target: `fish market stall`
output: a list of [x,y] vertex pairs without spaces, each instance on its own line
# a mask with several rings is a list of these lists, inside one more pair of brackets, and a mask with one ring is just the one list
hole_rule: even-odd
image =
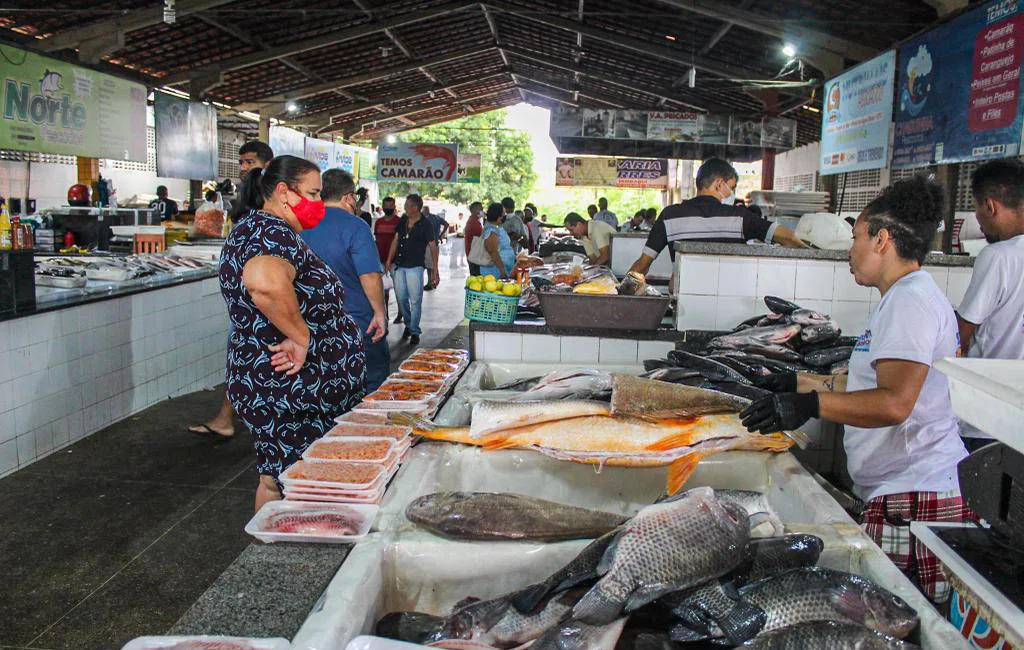
[[[548,607],[573,607],[568,595],[546,603],[540,614],[554,616],[547,622],[518,618],[508,603],[526,603],[535,591],[522,588],[543,581],[567,563],[586,556],[587,541],[616,527],[625,517],[644,518],[666,489],[664,468],[629,468],[565,462],[530,449],[489,449],[428,441],[415,447],[382,501],[374,531],[354,549],[293,641],[293,648],[339,649],[358,634],[377,634],[413,641],[413,630],[427,629],[453,640],[451,647],[474,640],[486,646],[510,647],[550,631],[556,618]],[[882,586],[916,612],[911,623],[892,623],[891,629],[926,648],[966,648],[964,640],[935,611],[807,471],[790,454],[726,450],[697,463],[685,485],[686,496],[671,504],[715,494],[744,500],[755,546],[813,539],[817,548],[811,561],[822,569],[803,569],[809,579],[838,579]],[[516,381],[558,368],[544,364],[477,364],[470,366],[433,422],[444,429],[476,421],[484,398],[511,398],[524,387]],[[464,610],[475,633],[443,623],[450,609],[467,598],[500,599],[511,592],[510,599],[499,605],[502,623],[483,623],[475,610]],[[603,620],[593,624],[614,637],[610,643],[594,641],[578,647],[611,648],[622,631],[621,626],[605,629]],[[615,371],[639,371],[637,366],[618,366]],[[551,403],[565,409],[572,399]],[[543,649],[549,641],[544,636],[536,642]],[[552,387],[543,383],[525,392]]]
[[5,359],[2,377],[12,400],[0,402],[0,416],[8,422],[17,441],[18,463],[11,472],[166,398],[206,388],[223,382],[225,343],[228,326],[214,263],[157,255],[127,256],[35,256],[36,299],[34,308],[0,317],[0,359]]

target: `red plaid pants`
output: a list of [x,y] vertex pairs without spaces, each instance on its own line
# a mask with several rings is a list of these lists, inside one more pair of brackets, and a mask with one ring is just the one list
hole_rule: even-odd
[[910,533],[910,521],[955,522],[975,521],[977,517],[964,503],[959,490],[944,492],[909,492],[876,497],[867,502],[861,518],[861,526],[865,532],[885,553],[922,591],[934,603],[944,603],[949,599],[950,589],[945,577],[941,572],[939,559]]

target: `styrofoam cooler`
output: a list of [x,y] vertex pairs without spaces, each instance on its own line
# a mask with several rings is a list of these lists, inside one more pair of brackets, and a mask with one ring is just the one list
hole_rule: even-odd
[[[342,650],[351,639],[361,634],[372,634],[375,622],[387,612],[415,610],[441,616],[465,596],[489,598],[538,582],[566,564],[588,544],[587,540],[547,544],[514,542],[490,543],[449,541],[423,534],[401,537],[377,532],[355,547],[321,598],[322,606],[312,613],[293,639],[292,650]],[[918,610],[922,624],[910,639],[918,641],[925,650],[967,650],[970,646],[947,621],[943,620],[916,589],[881,552],[854,526],[807,526],[806,531],[821,536],[826,544],[819,565],[862,575],[893,591]]]

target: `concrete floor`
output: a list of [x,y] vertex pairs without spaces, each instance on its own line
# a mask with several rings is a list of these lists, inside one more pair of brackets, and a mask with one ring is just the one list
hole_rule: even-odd
[[[59,650],[116,650],[135,636],[165,633],[252,542],[242,529],[251,516],[256,481],[252,449],[244,435],[219,446],[186,433],[186,427],[217,411],[223,387],[164,401],[0,480],[0,564],[6,574],[0,597],[0,648]],[[461,322],[466,265],[453,269],[443,256],[441,288],[425,294],[421,347],[468,346],[468,329]],[[402,326],[391,326],[392,366],[407,357],[414,348],[399,342]],[[396,313],[393,295],[389,313]]]

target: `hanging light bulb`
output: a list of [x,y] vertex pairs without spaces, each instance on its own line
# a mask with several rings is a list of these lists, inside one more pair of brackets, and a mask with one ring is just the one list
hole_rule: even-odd
[[794,45],[790,43],[786,43],[782,49],[782,53],[786,56],[790,58],[794,58],[797,53],[797,49]]

